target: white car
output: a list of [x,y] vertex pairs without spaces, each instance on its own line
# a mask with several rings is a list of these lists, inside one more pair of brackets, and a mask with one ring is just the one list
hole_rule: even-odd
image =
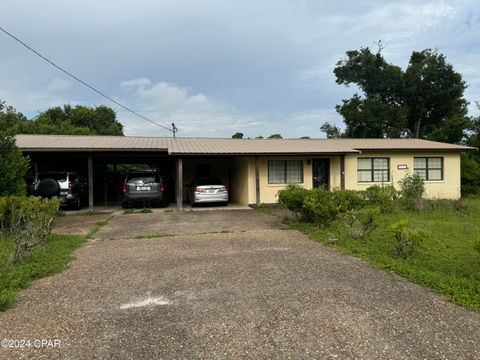
[[229,198],[228,191],[227,187],[217,178],[195,178],[191,183],[189,187],[188,196],[191,205],[193,206],[197,204],[206,203],[221,203],[225,205],[227,204]]

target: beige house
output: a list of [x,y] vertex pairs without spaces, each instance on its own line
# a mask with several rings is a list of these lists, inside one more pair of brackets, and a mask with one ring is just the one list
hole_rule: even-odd
[[260,139],[170,138],[148,137],[92,136],[17,135],[17,146],[30,157],[37,170],[75,170],[89,177],[89,205],[108,203],[109,186],[106,169],[111,165],[130,163],[147,163],[159,168],[172,182],[178,208],[182,207],[188,185],[193,178],[206,176],[219,177],[229,189],[231,201],[243,205],[277,202],[277,192],[289,184],[295,184],[308,188],[323,186],[332,189],[348,189],[361,190],[376,184],[392,185],[397,187],[399,180],[409,173],[419,174],[425,181],[427,198],[459,199],[461,195],[460,172],[460,152],[475,150],[469,147],[416,139]]

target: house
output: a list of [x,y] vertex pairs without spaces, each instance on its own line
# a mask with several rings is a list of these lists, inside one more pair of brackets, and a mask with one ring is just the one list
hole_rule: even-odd
[[308,188],[324,186],[330,189],[345,189],[362,190],[374,184],[381,184],[398,186],[398,182],[408,173],[417,173],[425,180],[426,196],[430,198],[459,199],[461,195],[460,172],[460,152],[476,150],[470,147],[417,139],[254,139],[184,138],[101,136],[36,135],[16,135],[17,145],[30,158],[37,171],[50,170],[75,170],[88,176],[89,194],[89,205],[108,203],[109,184],[106,176],[108,166],[122,164],[149,163],[161,169],[174,187],[177,206],[181,209],[186,193],[186,185],[195,177],[211,176],[220,178],[229,187],[231,201],[245,205],[277,202],[276,194],[288,184],[295,184]]

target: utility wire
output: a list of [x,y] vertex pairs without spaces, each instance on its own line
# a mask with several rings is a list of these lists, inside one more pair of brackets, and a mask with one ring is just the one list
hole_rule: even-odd
[[178,130],[176,127],[170,128],[153,121],[120,103],[104,93],[100,91],[95,88],[71,73],[59,66],[44,56],[24,42],[0,26],[0,30],[7,35],[41,58],[56,68],[87,87],[120,107],[133,114],[153,124],[158,126],[171,132],[175,135]]

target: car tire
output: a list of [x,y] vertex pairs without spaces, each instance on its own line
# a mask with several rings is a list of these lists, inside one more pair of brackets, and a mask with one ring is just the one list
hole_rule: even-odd
[[47,198],[51,198],[56,195],[58,194],[60,187],[58,183],[55,179],[49,178],[44,178],[46,179],[42,179],[39,183],[37,192],[39,196]]

